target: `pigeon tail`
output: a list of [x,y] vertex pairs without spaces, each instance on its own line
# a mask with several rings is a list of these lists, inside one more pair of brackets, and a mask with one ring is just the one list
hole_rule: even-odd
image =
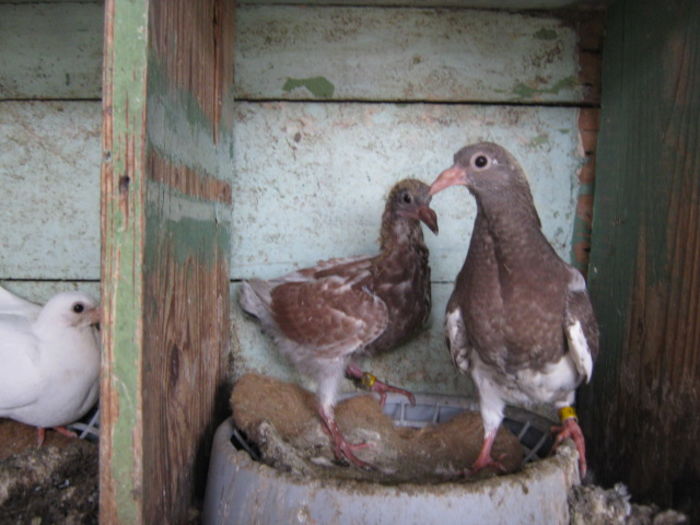
[[270,282],[258,279],[253,279],[242,282],[239,294],[239,303],[241,307],[245,312],[254,317],[268,327],[274,324],[271,312],[271,290],[275,287]]

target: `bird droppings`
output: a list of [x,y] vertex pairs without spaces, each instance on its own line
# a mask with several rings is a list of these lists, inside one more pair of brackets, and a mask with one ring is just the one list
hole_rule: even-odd
[[98,523],[98,447],[89,441],[68,438],[52,431],[47,432],[46,443],[40,448],[36,448],[36,429],[10,420],[0,420],[0,449],[3,453],[0,460],[0,524],[34,523],[91,524]]
[[642,505],[630,503],[630,495],[626,486],[619,482],[612,488],[607,490],[595,485],[573,486],[569,494],[569,503],[571,516],[570,525],[676,525],[688,523],[686,516],[672,509],[662,511],[655,505]]
[[[368,395],[349,398],[336,406],[336,419],[342,431],[352,443],[367,443],[366,447],[355,450],[356,456],[374,466],[373,471],[338,465],[335,460],[328,436],[324,431],[316,410],[317,402],[312,393],[296,385],[257,374],[246,374],[235,384],[231,399],[234,423],[260,450],[263,462],[280,470],[300,475],[326,479],[369,481],[386,484],[411,482],[425,484],[463,480],[462,473],[477,457],[484,436],[479,413],[464,412],[446,423],[431,425],[421,429],[395,426],[389,416],[383,414],[376,399]],[[494,450],[509,473],[518,470],[523,459],[523,450],[517,438],[502,426],[497,436]],[[488,467],[472,479],[481,479],[494,476],[496,472]]]

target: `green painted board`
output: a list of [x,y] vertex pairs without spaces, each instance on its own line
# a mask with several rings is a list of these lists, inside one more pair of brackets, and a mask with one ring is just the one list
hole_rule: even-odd
[[0,95],[0,99],[20,99],[31,98],[54,99],[98,99],[101,95],[102,52],[103,30],[103,6],[93,2],[66,2],[62,3],[0,3]]
[[240,99],[388,100],[576,103],[584,100],[586,89],[579,77],[577,37],[573,27],[552,16],[535,16],[496,11],[330,7],[248,6],[240,8],[237,15],[236,80],[236,97]]
[[700,409],[700,99],[700,4],[695,0],[661,3],[650,0],[616,2],[609,11],[603,68],[603,93],[589,283],[601,330],[601,350],[591,386],[579,392],[581,422],[587,437],[590,463],[598,479],[607,484],[623,481],[639,501],[653,501],[663,508],[672,507],[689,514],[689,523],[700,523],[700,420],[696,415]]
[[44,304],[53,296],[58,293],[70,291],[79,291],[88,294],[96,299],[100,298],[100,281],[70,281],[66,280],[56,281],[24,281],[0,280],[0,285],[13,293],[38,304]]
[[[100,522],[110,524],[185,523],[204,486],[209,457],[205,446],[223,415],[224,362],[230,348],[229,283],[231,193],[227,168],[232,164],[231,84],[233,77],[233,2],[222,0],[191,2],[109,0],[106,4],[105,79],[103,107],[101,195],[102,223],[103,370],[101,375]],[[194,135],[204,147],[185,158],[180,151]]]
[[0,185],[3,191],[3,203],[0,207],[0,220],[3,225],[3,240],[0,252],[0,279],[100,279],[100,204],[99,174],[100,164],[99,141],[101,114],[99,102],[0,102]]
[[[575,103],[586,99],[587,89],[580,77],[575,28],[553,16],[467,9],[450,10],[323,6],[319,7],[264,6],[243,6],[237,14],[236,97],[264,99],[491,101],[561,103]],[[0,4],[0,98],[95,99],[101,96],[103,6],[97,2]]]
[[[186,117],[167,112],[162,104],[152,104],[148,113],[154,129],[169,129],[169,134],[150,133],[151,144],[177,164],[185,162],[207,174],[220,172],[235,183],[234,212],[219,212],[232,221],[232,245],[231,278],[270,277],[328,257],[372,252],[376,247],[379,218],[387,190],[397,179],[410,176],[430,181],[451,162],[452,155],[461,145],[478,140],[497,140],[512,149],[528,171],[546,234],[561,256],[569,261],[578,188],[577,173],[583,159],[578,149],[577,108],[567,108],[368,104],[238,103],[235,116],[236,124],[230,150],[213,146],[202,126],[189,126]],[[99,186],[99,104],[95,102],[0,102],[0,140],[12,145],[0,157],[0,182],[8,197],[0,210],[8,249],[0,251],[0,279],[100,279]],[[441,221],[440,237],[426,236],[433,253],[435,280],[452,281],[464,257],[474,215],[474,202],[465,190],[441,193],[433,202]]]
[[[239,103],[236,110],[234,199],[231,276],[235,279],[255,277],[269,278],[326,258],[374,253],[384,199],[390,187],[401,178],[414,177],[431,183],[438,173],[451,165],[453,153],[468,143],[491,139],[504,145],[520,160],[528,175],[547,237],[564,259],[569,260],[574,226],[575,204],[579,189],[577,175],[583,160],[577,132],[578,109],[562,108],[444,105]],[[466,189],[459,188],[436,195],[433,204],[440,220],[440,236],[426,235],[431,254],[434,281],[452,282],[465,257],[475,213],[475,202]]]

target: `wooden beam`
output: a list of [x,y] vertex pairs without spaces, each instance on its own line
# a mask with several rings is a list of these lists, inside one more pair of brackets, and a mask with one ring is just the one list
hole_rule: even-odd
[[[100,523],[183,523],[205,478],[209,442],[217,417],[217,395],[223,383],[223,360],[230,344],[228,267],[230,255],[230,185],[226,176],[232,153],[231,87],[233,60],[233,3],[228,1],[107,0],[106,4],[102,190],[102,293],[104,308],[103,344]],[[205,145],[198,156],[183,158],[178,151],[194,136]]]
[[616,2],[610,8],[604,52],[603,78],[604,82],[599,146],[597,152],[596,196],[589,278],[590,288],[601,329],[601,352],[590,387],[583,389],[580,396],[582,424],[589,439],[590,462],[597,478],[606,484],[623,480],[637,498],[689,512],[691,523],[700,523],[700,420],[695,416],[700,410],[700,272],[700,35],[700,4],[695,0],[680,0],[666,5],[650,0]]

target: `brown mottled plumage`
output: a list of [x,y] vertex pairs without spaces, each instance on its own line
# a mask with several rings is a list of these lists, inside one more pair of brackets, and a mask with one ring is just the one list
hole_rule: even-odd
[[395,184],[387,199],[380,232],[380,251],[379,255],[329,260],[269,281],[253,280],[243,282],[239,303],[245,311],[257,318],[266,332],[272,336],[281,352],[302,372],[316,380],[320,407],[320,415],[333,439],[336,455],[360,466],[366,465],[352,454],[352,445],[346,442],[336,425],[333,414],[338,384],[345,372],[353,378],[369,377],[372,388],[384,397],[387,390],[399,390],[384,384],[365,374],[349,359],[356,354],[372,354],[393,348],[420,330],[428,319],[431,307],[429,254],[423,239],[421,221],[437,234],[437,218],[430,206],[429,186],[419,181],[407,179]]
[[[584,380],[589,380],[598,350],[598,330],[582,274],[559,258],[544,236],[527,181],[517,161],[504,148],[492,143],[481,143],[462,148],[455,155],[453,167],[440,174],[431,187],[431,195],[453,185],[465,185],[477,200],[477,215],[467,257],[457,279],[446,312],[446,335],[453,362],[463,372],[470,372],[479,392],[485,438],[481,453],[472,468],[476,470],[499,463],[491,458],[490,449],[495,433],[503,418],[503,410],[506,403],[525,405],[536,403],[552,403],[560,410],[573,404],[576,387]],[[586,475],[584,438],[569,408],[562,413],[563,428],[557,440],[572,436],[579,450],[581,474]]]

